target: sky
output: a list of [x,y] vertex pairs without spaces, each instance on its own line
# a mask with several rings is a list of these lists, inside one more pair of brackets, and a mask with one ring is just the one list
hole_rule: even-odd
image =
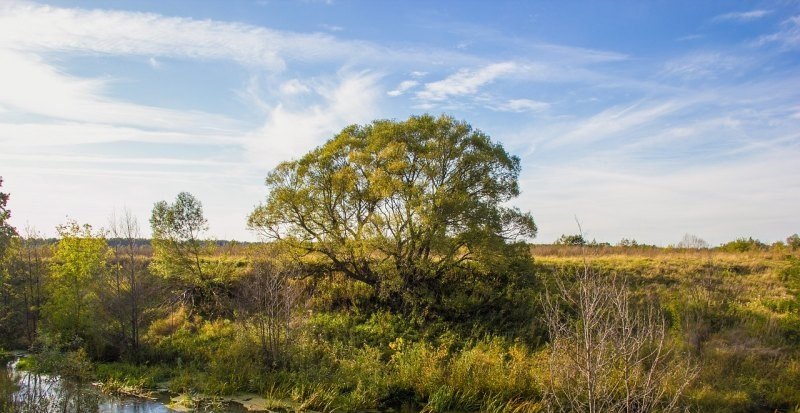
[[794,1],[351,1],[342,0],[254,1],[66,1],[36,2],[1,0],[0,5],[0,175],[4,179],[2,191],[10,193],[11,223],[21,230],[30,225],[46,236],[56,236],[55,227],[70,220],[106,227],[110,215],[127,208],[137,216],[146,235],[152,205],[188,190],[203,203],[212,239],[256,240],[246,227],[246,215],[266,198],[265,175],[280,162],[301,156],[349,125],[421,114],[449,114],[488,134],[521,159],[520,196],[511,204],[532,213],[539,228],[536,243],[548,243],[581,227],[587,238],[614,244],[623,238],[659,245],[675,244],[689,232],[715,245],[743,236],[774,242],[800,230],[800,2]]

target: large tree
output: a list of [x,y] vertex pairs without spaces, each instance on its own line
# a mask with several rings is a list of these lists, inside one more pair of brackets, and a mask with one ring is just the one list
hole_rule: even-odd
[[403,121],[379,120],[367,125],[348,126],[332,139],[299,159],[281,163],[266,177],[267,199],[251,213],[248,224],[267,239],[289,246],[302,259],[325,271],[334,271],[376,287],[380,293],[408,292],[459,270],[492,272],[499,269],[509,257],[528,254],[516,241],[536,235],[536,227],[530,214],[508,206],[507,202],[519,195],[518,177],[521,162],[482,132],[448,116],[434,117],[425,114]]

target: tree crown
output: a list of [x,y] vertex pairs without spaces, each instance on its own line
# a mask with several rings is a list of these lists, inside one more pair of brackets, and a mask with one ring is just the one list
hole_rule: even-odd
[[518,179],[520,168],[519,158],[508,154],[500,144],[492,142],[487,135],[452,117],[412,116],[406,121],[379,120],[367,125],[348,126],[332,139],[299,159],[281,163],[265,178],[269,193],[266,201],[250,214],[248,225],[267,238],[289,244],[300,254],[315,256],[329,268],[370,284],[376,284],[389,272],[397,273],[407,282],[430,276],[440,276],[457,266],[482,264],[506,252],[506,246],[522,238],[536,236],[536,227],[531,215],[504,205],[519,194]]

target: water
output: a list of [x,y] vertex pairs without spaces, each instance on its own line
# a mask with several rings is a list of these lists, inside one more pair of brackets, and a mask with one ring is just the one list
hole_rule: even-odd
[[[167,393],[158,394],[155,400],[130,397],[115,397],[104,394],[95,386],[90,384],[78,385],[59,378],[41,374],[34,374],[16,369],[17,359],[6,366],[5,374],[0,374],[0,412],[12,411],[19,413],[168,413],[177,412],[167,407],[170,399]],[[216,411],[222,413],[243,412],[241,406],[230,405]]]

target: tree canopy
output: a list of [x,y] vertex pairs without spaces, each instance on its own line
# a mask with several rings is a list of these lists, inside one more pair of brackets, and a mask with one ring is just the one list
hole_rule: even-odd
[[449,116],[421,115],[403,121],[379,120],[367,125],[353,125],[345,128],[332,139],[299,159],[281,163],[266,177],[267,199],[251,213],[248,224],[267,239],[280,242],[305,259],[312,259],[324,268],[377,287],[404,290],[430,279],[439,278],[456,269],[494,271],[497,262],[508,258],[518,241],[535,236],[537,230],[532,216],[505,204],[519,195],[518,177],[521,162],[482,132]]

